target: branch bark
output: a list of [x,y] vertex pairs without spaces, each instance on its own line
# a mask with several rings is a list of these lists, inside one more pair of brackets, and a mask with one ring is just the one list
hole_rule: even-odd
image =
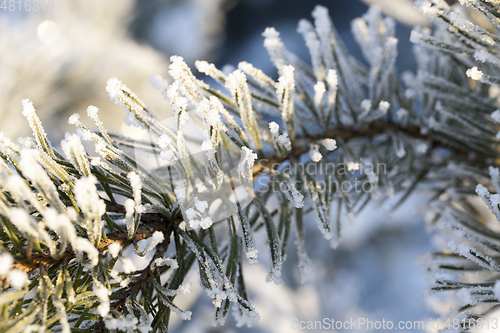
[[[403,133],[414,138],[430,142],[433,148],[440,147],[451,150],[456,154],[465,158],[469,156],[469,152],[464,149],[460,149],[447,142],[422,134],[419,126],[413,125],[403,126],[399,124],[380,121],[369,124],[368,127],[358,128],[346,127],[341,127],[324,132],[324,133],[312,135],[294,140],[292,143],[292,149],[287,155],[278,156],[275,152],[257,160],[254,166],[253,171],[254,181],[265,169],[274,169],[280,164],[289,159],[295,159],[308,152],[311,144],[320,140],[330,138],[334,139],[339,138],[346,142],[356,138],[371,138],[383,134],[391,132],[396,133]],[[486,160],[486,156],[482,159]]]

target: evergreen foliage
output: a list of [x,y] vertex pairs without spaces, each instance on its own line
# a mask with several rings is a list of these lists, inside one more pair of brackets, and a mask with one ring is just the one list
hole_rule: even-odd
[[[482,14],[479,18],[457,5],[451,8],[444,0],[420,1],[420,9],[435,22],[433,30],[417,29],[412,33],[419,72],[400,75],[395,67],[397,48],[394,20],[384,17],[375,6],[352,24],[353,33],[366,59],[367,67],[349,55],[323,6],[312,11],[313,21],[301,20],[297,28],[311,54],[311,66],[288,51],[276,30],[270,27],[263,33],[265,46],[280,78],[276,81],[245,61],[229,74],[204,61],[196,62],[197,70],[211,78],[212,86],[196,77],[180,56],[171,57],[171,83],[156,75],[150,82],[165,96],[174,114],[174,126],[164,123],[118,78],[109,79],[107,89],[112,101],[124,108],[127,122],[143,129],[149,140],[141,140],[107,132],[95,106],[86,110],[96,129],[88,128],[76,113],[68,121],[78,129],[63,140],[59,150],[50,142],[30,100],[23,100],[23,112],[34,134],[15,143],[0,136],[0,273],[2,279],[0,332],[100,332],[112,329],[130,332],[167,332],[171,314],[188,321],[193,313],[176,305],[176,297],[186,289],[185,276],[197,266],[201,285],[215,305],[213,325],[223,324],[231,309],[239,325],[250,325],[260,319],[245,290],[245,265],[258,263],[259,257],[269,256],[269,280],[278,283],[291,239],[296,238],[300,278],[303,283],[311,273],[304,232],[305,216],[312,211],[319,230],[334,249],[341,240],[341,223],[353,219],[368,204],[380,204],[395,196],[393,210],[419,189],[425,189],[433,215],[429,223],[450,233],[447,247],[420,260],[432,275],[429,291],[456,290],[457,302],[456,314],[476,320],[497,309],[500,303],[500,229],[499,112],[500,54],[500,3],[496,0],[461,0],[462,5]],[[142,269],[122,253],[125,246],[133,246],[137,255],[149,259]],[[139,164],[139,150],[157,161],[158,169]],[[478,207],[477,195],[486,203],[495,216],[487,220]],[[268,253],[258,253],[255,238],[265,236]],[[360,180],[364,190],[328,185],[348,183]],[[304,170],[327,170],[330,165],[347,167],[313,173]]]

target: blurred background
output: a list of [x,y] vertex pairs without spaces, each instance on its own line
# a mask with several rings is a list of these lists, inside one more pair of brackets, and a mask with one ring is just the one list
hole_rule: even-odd
[[[147,80],[156,73],[168,78],[169,55],[180,55],[191,65],[198,59],[208,60],[221,68],[227,65],[237,66],[239,61],[248,61],[275,78],[276,73],[265,51],[261,34],[267,26],[274,26],[279,32],[288,49],[308,61],[309,55],[302,39],[296,32],[298,19],[308,18],[316,3],[327,7],[339,33],[353,56],[364,61],[350,31],[350,20],[365,14],[368,3],[379,5],[385,13],[398,19],[399,58],[398,65],[400,72],[416,69],[409,37],[412,26],[429,24],[413,7],[411,0],[320,0],[54,0],[42,0],[45,7],[0,10],[0,131],[13,139],[30,133],[29,128],[21,114],[21,99],[31,99],[53,142],[58,142],[70,128],[66,119],[73,113],[84,114],[88,105],[96,105],[101,111],[100,116],[109,130],[127,133],[130,129],[122,125],[123,111],[111,102],[105,90],[107,78],[116,76],[127,85],[161,117],[169,116],[169,105]],[[198,286],[196,271],[191,276],[192,284],[191,293],[179,300],[180,306],[191,307],[194,314],[192,321],[180,322],[173,316],[176,332],[290,332],[292,319],[307,320],[366,318],[373,320],[427,320],[436,315],[421,291],[426,284],[413,259],[433,248],[423,220],[415,214],[422,204],[418,198],[400,208],[392,217],[371,206],[359,217],[354,225],[345,224],[343,241],[339,249],[332,250],[317,229],[314,222],[307,223],[307,251],[313,263],[314,273],[311,282],[302,285],[298,282],[296,250],[292,240],[285,266],[282,285],[266,284],[267,267],[266,258],[262,256],[261,265],[247,268],[247,282],[253,304],[261,316],[261,321],[252,328],[237,328],[231,318],[224,327],[210,328],[214,307]]]

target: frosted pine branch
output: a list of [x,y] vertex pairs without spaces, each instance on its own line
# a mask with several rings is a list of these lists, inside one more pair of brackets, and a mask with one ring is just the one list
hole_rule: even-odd
[[[171,57],[170,73],[173,83],[156,76],[150,80],[173,108],[173,125],[162,121],[118,78],[110,79],[106,88],[112,101],[124,108],[127,122],[147,132],[148,139],[135,140],[107,132],[96,107],[90,106],[86,113],[96,128],[88,128],[76,113],[68,121],[77,127],[76,134],[67,134],[59,150],[48,139],[32,103],[25,99],[21,106],[34,135],[16,144],[0,135],[0,239],[0,275],[5,278],[1,298],[6,299],[0,331],[9,327],[63,331],[74,330],[103,332],[111,329],[161,332],[167,330],[171,313],[185,321],[198,314],[179,307],[177,301],[187,289],[186,276],[197,264],[200,285],[214,305],[214,323],[223,325],[232,307],[238,325],[250,326],[260,318],[245,288],[245,263],[255,264],[264,256],[270,258],[268,281],[281,282],[281,267],[295,233],[300,281],[305,282],[312,272],[306,248],[305,222],[315,225],[333,249],[341,244],[343,223],[352,220],[371,201],[382,203],[395,196],[394,210],[425,183],[435,215],[430,223],[450,232],[449,251],[435,252],[422,260],[429,272],[478,271],[478,282],[469,282],[435,279],[430,286],[431,291],[453,290],[468,307],[498,303],[498,284],[484,279],[498,279],[499,235],[490,225],[484,224],[470,200],[477,194],[499,220],[499,178],[498,99],[490,85],[499,83],[497,36],[454,11],[444,1],[422,1],[421,10],[437,23],[433,31],[416,31],[412,34],[419,66],[418,75],[404,74],[401,81],[396,68],[397,46],[394,22],[374,8],[353,23],[353,31],[367,61],[367,68],[349,55],[324,7],[318,6],[312,14],[314,23],[302,20],[298,28],[312,57],[311,67],[289,52],[274,27],[264,31],[264,44],[278,73],[277,81],[245,61],[227,75],[208,62],[196,62],[197,71],[216,80],[213,87],[197,77],[180,56]],[[496,4],[481,0],[463,1],[498,24]],[[125,253],[127,246],[148,262],[140,270]],[[150,153],[159,165],[140,165],[134,153]],[[98,157],[86,151],[82,140],[92,145]],[[31,301],[27,301],[27,292],[37,289]],[[315,222],[304,218],[312,210]],[[361,182],[364,190],[358,191],[357,182]]]

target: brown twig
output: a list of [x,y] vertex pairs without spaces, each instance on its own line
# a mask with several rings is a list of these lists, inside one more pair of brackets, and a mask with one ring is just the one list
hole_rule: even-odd
[[[35,254],[27,253],[27,259],[16,259],[13,265],[14,268],[17,268],[29,273],[35,269],[40,267],[40,263],[49,267],[60,262],[65,259],[68,260],[75,258],[75,252],[68,250],[55,259],[47,253]],[[102,240],[97,249],[103,254],[105,254],[109,245],[116,242],[119,243],[122,248],[134,242],[149,238],[155,232],[148,229],[139,228],[132,239],[128,239],[128,233],[121,233],[115,236],[110,236],[106,241]]]
[[[145,288],[154,274],[159,274],[158,268],[154,269],[151,266],[155,259],[163,257],[167,250],[170,242],[170,237],[173,231],[182,221],[182,216],[179,212],[172,221],[167,221],[164,216],[157,214],[148,214],[143,223],[147,224],[157,231],[162,231],[164,235],[164,241],[156,246],[155,253],[152,259],[147,267],[137,273],[142,277],[140,279],[130,284],[128,289],[124,293],[120,295],[119,299],[112,303],[109,307],[113,310],[122,311],[126,301],[129,296],[134,295]],[[94,330],[97,333],[101,333],[105,332],[105,325],[101,317]]]
[[349,127],[345,126],[330,130],[320,134],[312,135],[294,140],[292,143],[292,149],[287,155],[278,156],[275,152],[257,160],[253,169],[253,174],[254,180],[266,170],[270,169],[274,169],[286,160],[298,158],[309,151],[311,144],[320,140],[330,138],[334,139],[339,138],[346,142],[353,139],[360,138],[372,138],[378,135],[389,133],[403,133],[413,138],[430,142],[431,146],[435,148],[437,147],[446,148],[453,151],[457,155],[466,158],[470,155],[467,150],[458,148],[445,141],[431,137],[431,136],[422,134],[419,126],[413,125],[403,126],[399,124],[380,121],[369,124],[368,127],[358,128]]

